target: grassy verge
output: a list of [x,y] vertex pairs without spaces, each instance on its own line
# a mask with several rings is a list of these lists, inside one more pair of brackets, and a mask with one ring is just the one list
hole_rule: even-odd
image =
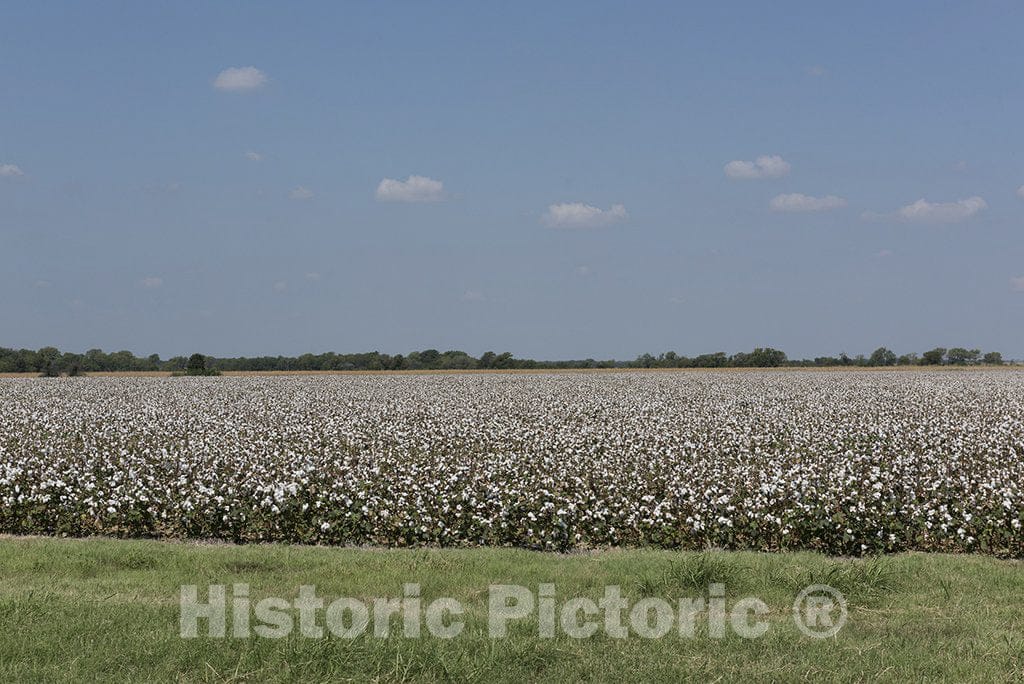
[[[980,557],[914,554],[866,560],[838,560],[810,554],[700,553],[624,550],[565,556],[501,549],[447,550],[364,550],[279,546],[240,547],[141,541],[0,538],[0,681],[108,681],[449,680],[488,681],[677,680],[681,679],[811,681],[904,681],[937,680],[1006,681],[1024,679],[1024,563]],[[329,600],[345,596],[365,600],[401,596],[404,582],[420,583],[424,605],[437,597],[455,597],[465,608],[465,630],[455,639],[375,637],[372,632],[351,640],[330,636],[315,640],[295,633],[282,639],[179,638],[179,600],[181,584],[211,585],[249,583],[252,602],[271,596],[295,599],[300,585],[315,585],[317,594]],[[681,638],[675,630],[658,640],[639,637],[539,638],[536,616],[513,623],[509,637],[493,640],[487,633],[488,585],[505,583],[530,587],[555,582],[557,606],[572,597],[600,598],[606,585],[618,585],[632,601],[647,596],[669,598],[707,596],[709,583],[725,583],[727,602],[756,595],[770,607],[768,634],[758,639],[744,639],[729,631],[723,639],[711,639],[700,615],[695,638]],[[844,593],[849,603],[848,622],[835,638],[817,641],[799,633],[790,610],[797,592],[813,583],[828,583]]]

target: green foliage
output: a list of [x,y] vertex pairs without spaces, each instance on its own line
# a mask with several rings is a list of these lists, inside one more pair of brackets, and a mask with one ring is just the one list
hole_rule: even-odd
[[981,358],[981,352],[977,349],[969,350],[959,347],[949,349],[947,353],[947,362],[954,365],[970,365],[978,363]]
[[186,372],[190,375],[202,375],[206,370],[206,360],[204,355],[195,352],[189,359],[186,366]]
[[40,377],[60,377],[59,369],[55,365],[51,364],[46,364],[40,373]]
[[899,356],[885,347],[878,348],[868,357],[857,355],[820,356],[810,360],[792,360],[782,351],[768,347],[727,355],[724,351],[689,357],[670,351],[655,356],[646,352],[632,361],[596,360],[592,358],[549,361],[515,358],[511,352],[486,351],[478,359],[461,350],[438,351],[434,349],[391,355],[376,351],[350,354],[326,353],[297,356],[216,358],[194,353],[191,357],[177,356],[163,361],[157,353],[141,358],[128,351],[106,353],[99,349],[90,349],[83,354],[63,353],[52,346],[37,351],[0,348],[0,373],[37,373],[41,375],[81,375],[93,372],[121,372],[162,371],[185,375],[217,375],[224,371],[332,371],[355,370],[475,370],[550,369],[770,367],[785,366],[872,366],[913,365],[974,365],[978,364],[1001,365],[1005,363],[1000,352],[981,353],[979,349],[951,348],[936,348],[919,355],[912,353]]
[[898,358],[896,354],[890,350],[884,347],[878,347],[871,355],[868,361],[868,365],[875,366],[887,366],[896,365]]
[[757,348],[749,353],[738,353],[733,355],[730,360],[730,365],[737,367],[775,367],[785,365],[787,361],[787,357],[784,352],[768,347],[770,348]]
[[184,375],[189,376],[217,376],[221,374],[219,370],[207,368],[207,361],[205,356],[196,352],[189,359],[186,365]]
[[736,562],[736,554],[720,551],[680,553],[678,558],[671,561],[667,567],[656,573],[642,575],[637,582],[637,589],[642,596],[649,597],[680,595],[689,595],[706,590],[709,585],[715,583],[726,584],[737,590],[743,583],[745,574],[748,569]]
[[58,377],[60,374],[60,358],[61,354],[59,350],[53,347],[47,347],[40,349],[37,353],[37,369],[43,377]]

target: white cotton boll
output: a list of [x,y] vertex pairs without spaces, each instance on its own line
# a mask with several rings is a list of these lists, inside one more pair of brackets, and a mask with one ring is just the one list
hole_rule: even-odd
[[[349,517],[343,543],[397,544],[403,529],[427,537],[518,545],[564,540],[564,544],[644,544],[669,526],[677,544],[695,547],[734,544],[731,527],[744,519],[743,544],[810,544],[803,526],[821,522],[857,540],[872,535],[894,546],[897,538],[879,533],[894,521],[931,531],[920,550],[963,549],[984,531],[1000,545],[1012,544],[1021,527],[1020,453],[1024,444],[1024,402],[1015,373],[987,371],[968,382],[948,373],[830,372],[748,373],[344,377],[234,378],[176,383],[144,378],[94,378],[88,383],[11,382],[3,408],[9,421],[0,424],[0,505],[37,504],[69,524],[99,510],[118,517],[96,523],[113,527],[138,519],[167,521],[141,532],[185,535],[183,521],[227,535],[226,525],[255,513],[261,522],[248,532],[266,541],[288,541],[289,528],[316,529],[325,514]],[[843,512],[845,520],[822,519],[824,500]],[[31,423],[48,425],[45,434],[7,427]],[[288,526],[275,517],[288,510]],[[942,501],[958,502],[951,512]]]

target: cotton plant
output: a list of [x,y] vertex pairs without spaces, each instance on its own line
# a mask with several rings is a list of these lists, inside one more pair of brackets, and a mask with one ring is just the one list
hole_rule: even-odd
[[1012,370],[971,372],[745,372],[180,378],[92,378],[78,381],[0,380],[0,531],[15,534],[104,535],[399,546],[514,546],[554,550],[618,545],[674,548],[811,549],[839,555],[919,550],[1024,556],[1024,377]]

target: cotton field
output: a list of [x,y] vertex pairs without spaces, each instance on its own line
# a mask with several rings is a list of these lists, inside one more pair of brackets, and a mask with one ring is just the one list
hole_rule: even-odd
[[0,379],[0,533],[141,536],[335,544],[414,545],[508,545],[555,550],[619,545],[682,548],[815,549],[838,555],[925,549],[1024,557],[1024,374],[1009,370],[988,371],[596,373],[592,374]]

